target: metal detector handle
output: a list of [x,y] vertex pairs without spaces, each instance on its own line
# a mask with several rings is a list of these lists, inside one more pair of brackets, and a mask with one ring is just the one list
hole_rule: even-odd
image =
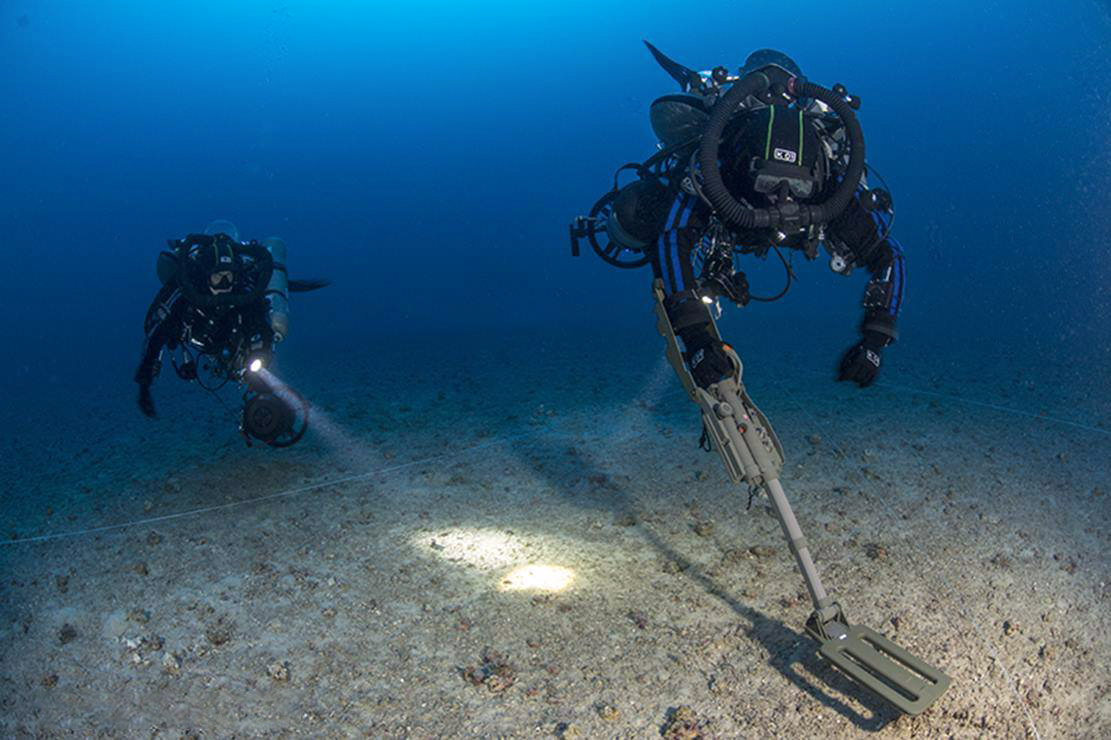
[[[735,375],[710,386],[706,395],[719,401],[710,408],[714,416],[743,446],[754,461],[756,468],[745,480],[751,485],[759,485],[778,477],[783,465],[784,457],[778,438],[767,419],[750,398],[741,380],[741,361],[733,349],[726,346],[726,352],[738,370]],[[729,411],[732,418],[723,418]]]
[[[668,360],[688,395],[694,403],[699,403],[698,388],[688,369],[664,303],[665,299],[664,284],[662,279],[656,278],[653,282],[653,294],[655,298],[654,308],[657,319],[657,331],[664,337],[666,344],[665,352]],[[712,337],[720,341],[720,336],[715,323],[710,316],[710,332]]]
[[[688,369],[664,303],[663,280],[655,279],[653,286],[658,331],[666,340],[666,356],[691,399],[701,408],[704,428],[720,455],[733,483],[745,482],[755,486],[778,476],[784,460],[780,443],[768,420],[752,401],[742,383],[743,364],[736,352],[726,345],[725,351],[734,367],[734,375],[704,389],[696,384]],[[710,333],[717,341],[721,340],[715,321],[710,317]]]

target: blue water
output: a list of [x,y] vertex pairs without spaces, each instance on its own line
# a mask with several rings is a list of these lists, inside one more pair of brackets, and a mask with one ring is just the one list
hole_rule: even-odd
[[[155,291],[154,258],[166,239],[199,230],[213,218],[230,218],[248,238],[277,234],[288,240],[293,276],[332,278],[333,288],[295,300],[293,336],[282,354],[336,358],[427,336],[571,333],[639,332],[656,343],[647,309],[648,269],[618,273],[591,256],[570,259],[565,225],[608,187],[613,167],[654,151],[646,105],[674,86],[640,44],[646,38],[689,67],[738,66],[752,48],[773,45],[793,55],[810,78],[828,85],[841,81],[860,97],[870,160],[890,182],[898,207],[896,233],[907,250],[909,281],[899,352],[961,364],[1008,356],[1053,380],[1058,366],[1091,379],[1107,372],[1111,225],[1111,98],[1111,19],[1105,3],[1086,0],[1023,3],[849,3],[744,4],[421,2],[399,4],[338,2],[45,3],[9,0],[0,5],[0,337],[4,350],[0,378],[26,406],[14,424],[34,423],[25,410],[48,398],[130,389],[144,309]],[[736,333],[755,322],[794,333],[796,340],[848,344],[854,337],[862,279],[847,285],[817,262],[783,302],[727,318]],[[781,279],[775,268],[752,267],[754,290],[772,293]]]
[[[758,502],[748,515],[715,456],[697,452],[698,417],[664,360],[651,309],[649,268],[618,272],[589,253],[571,258],[566,226],[611,186],[614,168],[655,152],[647,105],[676,87],[641,44],[646,39],[689,68],[738,67],[755,47],[783,48],[813,81],[859,94],[869,161],[892,187],[909,277],[898,342],[886,352],[879,385],[865,390],[831,381],[838,356],[856,341],[865,276],[837,277],[820,260],[795,266],[800,278],[783,301],[728,310],[720,329],[744,357],[747,386],[779,432],[788,459],[782,475],[825,572],[867,622],[898,635],[955,676],[955,686],[919,725],[892,724],[895,735],[1017,734],[1107,726],[1099,710],[1106,592],[1111,399],[1111,11],[1106,0],[792,2],[338,2],[334,0],[0,0],[0,720],[9,733],[154,733],[184,723],[225,735],[349,733],[440,736],[460,730],[500,737],[574,720],[600,736],[599,700],[623,702],[621,725],[654,735],[672,703],[692,702],[733,736],[774,727],[852,727],[796,667],[805,608],[779,580],[787,553]],[[234,220],[244,238],[284,237],[291,277],[331,279],[326,290],[292,296],[292,329],[274,369],[314,402],[310,435],[292,450],[243,447],[234,390],[216,401],[165,368],[154,389],[159,419],[140,416],[132,382],[160,249],[217,218]],[[527,556],[581,567],[581,587],[559,607],[505,598],[423,535],[472,529],[534,538]],[[505,648],[564,694],[552,703],[520,688],[495,700],[461,680],[460,667],[476,660],[468,641]],[[780,565],[700,566],[763,541],[778,543]],[[778,292],[784,276],[775,261],[746,264],[754,294]],[[208,624],[240,615],[231,646],[209,636]],[[281,687],[265,667],[289,657],[294,679]],[[522,630],[558,624],[539,650]],[[874,734],[895,717],[883,714],[854,728]],[[692,529],[700,503],[717,534]],[[686,575],[665,570],[688,553],[696,554]],[[872,540],[893,551],[884,563],[866,550]],[[163,639],[128,648],[123,633]],[[726,605],[754,628],[738,632]]]

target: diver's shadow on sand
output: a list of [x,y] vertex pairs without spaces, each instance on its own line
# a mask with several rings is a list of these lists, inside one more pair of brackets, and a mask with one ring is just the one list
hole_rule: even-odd
[[[567,447],[557,448],[554,440],[538,437],[529,439],[531,461],[544,461],[545,465],[534,465],[536,472],[546,477],[555,489],[565,494],[571,502],[595,509],[610,509],[615,516],[632,515],[645,539],[665,558],[681,564],[683,575],[697,582],[706,592],[722,601],[751,624],[745,631],[749,637],[761,643],[770,655],[769,664],[814,700],[834,710],[860,729],[875,732],[902,716],[900,712],[826,663],[815,650],[807,650],[798,658],[800,642],[810,643],[809,637],[741,602],[650,528],[638,513],[637,499],[593,461],[588,451],[577,450],[574,454],[568,454]],[[604,490],[587,495],[567,487],[570,481],[604,482]],[[862,714],[836,694],[852,698],[867,710]],[[815,679],[819,678],[829,688],[823,688]]]
[[[760,642],[770,654],[769,664],[815,700],[836,711],[862,730],[876,732],[902,715],[882,700],[840,673],[820,658],[815,650],[808,650],[796,659],[800,642],[809,642],[810,638],[789,628],[779,620],[773,619],[740,601],[646,526],[641,525],[642,534],[662,555],[686,566],[682,572],[687,577],[697,582],[706,592],[722,601],[751,623],[746,632],[749,637]],[[812,677],[819,678],[836,693],[851,697],[864,706],[868,713],[862,713],[820,686]]]

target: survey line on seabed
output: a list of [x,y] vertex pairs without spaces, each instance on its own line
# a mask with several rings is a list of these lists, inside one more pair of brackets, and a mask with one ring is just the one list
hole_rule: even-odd
[[[298,495],[330,486],[359,480],[421,464],[463,455],[472,451],[501,444],[530,434],[521,433],[501,438],[467,448],[358,474],[223,504],[197,508],[181,512],[80,530],[4,540],[0,540],[0,545],[7,546],[43,542],[119,530],[134,526],[139,526],[190,517],[259,502]],[[998,411],[1065,425],[1103,435],[1111,435],[1111,431],[1072,421],[964,398],[958,396],[887,383],[876,383],[877,386],[899,391],[932,396],[946,400],[989,408]],[[795,405],[799,405],[780,381],[773,381]],[[675,391],[659,397],[657,402],[676,395],[683,391]],[[807,373],[824,376],[828,375],[815,370],[803,369]],[[348,389],[331,389],[334,394]],[[844,451],[837,448],[844,459]],[[814,418],[803,408],[804,413]],[[639,398],[629,402],[635,404]]]
[[[992,656],[1001,669],[1004,679],[1031,728],[1036,739],[1040,740],[1040,736],[1033,718],[1024,702],[1020,696],[1007,668],[993,642],[989,640],[977,622],[959,598],[956,602],[962,617],[970,623],[983,644],[987,646]],[[842,463],[848,459],[843,450],[830,433],[830,424],[821,422],[802,403],[798,402],[781,381],[776,383],[788,400],[806,416],[816,427],[821,428],[829,439],[833,449],[839,453]],[[945,588],[951,593],[958,593],[940,570],[931,570],[931,575],[941,580]],[[923,579],[919,572],[919,580],[936,601],[943,601],[931,587],[928,579]],[[913,453],[923,465],[926,461],[918,451],[913,449]],[[935,394],[947,398],[944,394]]]
[[[1068,426],[1106,436],[1111,436],[1111,430],[1101,428],[1075,421],[986,402],[945,393],[885,382],[874,383],[875,387],[899,391],[906,393],[924,395],[957,402],[1052,423]],[[809,374],[826,376],[828,374],[815,370],[803,368],[802,371]]]
[[470,452],[502,444],[531,434],[531,432],[523,432],[470,446],[461,450],[443,453],[366,472],[320,482],[260,496],[163,515],[85,529],[0,541],[1,545],[11,545],[42,542],[120,530],[130,527],[139,526],[180,519],[265,501],[295,496],[331,486],[362,480],[431,462],[461,456]]
[[[179,512],[78,530],[4,540],[0,540],[0,545],[7,546],[22,544],[39,543],[122,530],[131,527],[142,526],[181,519],[266,501],[296,496],[332,486],[363,480],[424,464],[459,457],[475,451],[505,444],[535,434],[534,429],[500,437],[457,450],[429,456],[403,463],[276,492],[225,503],[201,507]],[[680,389],[661,396],[657,400],[685,392]],[[628,403],[635,405],[639,399],[635,398]],[[600,435],[609,438],[611,434]]]

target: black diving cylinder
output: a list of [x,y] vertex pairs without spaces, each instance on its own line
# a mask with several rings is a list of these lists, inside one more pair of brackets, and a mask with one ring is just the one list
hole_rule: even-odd
[[669,206],[667,188],[656,179],[642,179],[631,182],[620,189],[613,203],[612,210],[606,222],[606,232],[610,239],[624,248],[636,251],[643,251],[663,227]]

